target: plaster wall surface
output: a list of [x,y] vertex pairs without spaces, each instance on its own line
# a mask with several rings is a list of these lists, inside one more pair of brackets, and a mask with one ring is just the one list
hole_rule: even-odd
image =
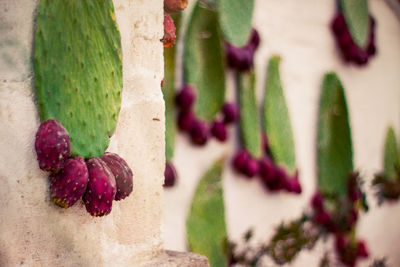
[[[249,228],[254,228],[255,242],[264,242],[269,239],[280,222],[297,218],[308,205],[310,199],[316,188],[316,131],[319,97],[323,74],[328,71],[336,71],[344,84],[348,103],[352,130],[355,167],[366,180],[365,186],[370,204],[370,212],[360,217],[357,236],[366,240],[371,252],[370,260],[361,262],[360,266],[368,266],[374,258],[388,257],[388,266],[400,266],[400,229],[398,225],[400,218],[400,203],[378,207],[370,184],[374,174],[382,169],[384,137],[388,126],[392,124],[400,138],[400,22],[384,0],[370,0],[370,11],[377,21],[376,38],[378,53],[366,67],[362,68],[346,65],[341,59],[329,28],[330,22],[335,12],[335,1],[329,0],[256,0],[253,26],[259,30],[262,41],[261,46],[256,54],[257,90],[258,99],[261,103],[265,81],[266,68],[269,57],[276,54],[281,56],[281,77],[292,122],[296,147],[297,164],[299,168],[303,192],[302,196],[293,196],[285,193],[271,194],[264,190],[259,182],[255,180],[250,181],[235,174],[230,167],[231,158],[237,145],[234,136],[238,129],[230,129],[231,140],[226,144],[222,145],[213,140],[204,148],[192,147],[186,136],[178,135],[174,160],[180,178],[176,187],[165,191],[165,244],[168,249],[182,250],[186,249],[185,234],[185,222],[195,188],[202,175],[213,162],[222,156],[227,157],[223,178],[228,230],[230,239],[238,241]],[[291,266],[318,266],[319,261],[326,249],[332,248],[332,239],[325,245],[320,241],[313,252],[303,251]],[[234,100],[233,80],[231,76],[229,80],[228,100]],[[264,262],[265,266],[276,266],[269,262]]]
[[163,49],[160,40],[163,34],[163,0],[114,0],[115,11],[122,38],[124,86],[122,96],[122,106],[117,126],[108,150],[119,154],[127,161],[134,173],[134,189],[130,197],[120,202],[114,202],[113,209],[110,215],[99,218],[92,218],[86,211],[82,201],[67,210],[56,207],[49,199],[47,174],[39,169],[34,148],[35,133],[40,123],[33,88],[33,73],[31,61],[33,42],[34,20],[38,0],[0,0],[0,185],[0,266],[133,266],[141,264],[159,254],[162,248],[161,231],[162,205],[161,207],[164,164],[164,103],[160,87],[160,82],[163,76]]

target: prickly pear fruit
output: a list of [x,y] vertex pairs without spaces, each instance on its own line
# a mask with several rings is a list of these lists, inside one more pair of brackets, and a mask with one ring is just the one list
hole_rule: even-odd
[[238,120],[239,115],[239,111],[237,106],[235,104],[231,103],[225,103],[222,109],[223,114],[224,118],[224,123],[229,124],[234,122]]
[[203,121],[199,120],[195,120],[192,125],[190,129],[190,135],[192,143],[199,146],[202,146],[206,144],[208,140],[209,132],[209,127],[207,123]]
[[164,35],[162,39],[161,40],[163,43],[164,48],[167,48],[173,46],[175,43],[176,36],[175,31],[176,30],[175,25],[172,18],[168,13],[164,12]]
[[195,121],[195,116],[193,112],[189,110],[190,111],[184,111],[179,112],[178,117],[178,126],[179,130],[184,131],[182,132],[188,131],[190,130]]
[[170,187],[174,186],[175,183],[177,178],[177,173],[174,166],[171,162],[167,162],[166,165],[164,173],[164,187]]
[[228,138],[228,133],[224,123],[221,121],[214,121],[212,124],[211,129],[211,133],[218,141],[223,142]]
[[179,12],[185,9],[188,3],[188,0],[164,0],[164,8],[166,12],[170,13],[174,13]]
[[176,104],[180,109],[182,111],[186,111],[190,110],[195,101],[196,97],[196,94],[194,89],[190,86],[186,85],[177,93],[176,98]]
[[133,188],[133,175],[132,171],[129,167],[125,160],[118,155],[114,153],[105,153],[101,158],[107,165],[113,174],[115,178],[117,189],[116,195],[115,196],[115,200],[121,200],[128,196],[132,192]]
[[93,216],[101,216],[106,215],[110,213],[112,208],[112,202],[114,199],[116,192],[116,183],[115,178],[113,174],[104,161],[96,157],[91,159],[87,162],[87,166],[89,174],[89,180],[86,192],[83,198],[87,211]]
[[56,173],[62,169],[64,165],[66,160],[70,154],[70,143],[69,136],[67,131],[58,120],[49,119],[41,124],[36,134],[35,147],[39,164],[40,169],[51,172]]
[[246,150],[242,149],[236,153],[233,159],[233,166],[236,171],[244,174],[247,164],[248,160],[249,162],[250,157],[249,153]]
[[89,174],[84,159],[79,157],[67,159],[64,168],[57,174],[50,176],[50,192],[51,198],[55,204],[63,208],[67,208],[73,205],[82,197],[85,192],[87,187]]

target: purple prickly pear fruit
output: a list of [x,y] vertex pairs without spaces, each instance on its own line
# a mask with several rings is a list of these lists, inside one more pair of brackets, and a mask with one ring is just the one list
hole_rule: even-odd
[[185,9],[188,3],[188,0],[164,0],[164,8],[166,12],[171,13],[175,13],[181,11]]
[[180,111],[178,115],[178,127],[181,131],[185,132],[190,130],[195,121],[195,117],[192,111]]
[[314,216],[314,222],[322,226],[326,226],[330,224],[331,222],[331,216],[327,212],[323,210],[320,210],[316,212]]
[[240,49],[240,60],[238,65],[237,68],[238,71],[246,71],[252,68],[253,66],[253,53],[251,49],[247,47]]
[[196,98],[195,90],[190,86],[186,85],[180,90],[176,96],[176,104],[180,109],[182,111],[186,111],[190,110]]
[[320,192],[316,192],[313,196],[311,200],[311,204],[313,208],[313,209],[318,210],[322,210],[323,208],[323,197],[321,193]]
[[257,49],[260,43],[260,38],[259,34],[257,30],[253,28],[251,32],[250,40],[248,46],[249,44],[249,46],[253,52]]
[[218,140],[222,142],[224,142],[228,137],[228,133],[224,123],[219,121],[214,121],[211,128],[211,132],[212,136],[213,136]]
[[176,30],[174,22],[172,18],[168,13],[164,12],[164,35],[162,39],[161,40],[163,43],[164,48],[168,48],[174,45],[175,44],[176,34],[175,32]]
[[195,120],[192,125],[190,129],[190,135],[192,143],[199,146],[202,146],[206,144],[208,140],[209,132],[209,126],[204,122],[199,120]]
[[236,68],[241,60],[240,55],[241,57],[240,49],[234,46],[227,43],[226,46],[228,66],[234,69],[236,69]]
[[267,182],[272,179],[275,175],[275,167],[273,162],[270,157],[266,156],[267,157],[263,157],[259,162],[259,174],[263,182]]
[[287,175],[285,171],[285,170],[280,167],[274,166],[274,175],[270,177],[267,179],[264,178],[263,181],[265,185],[269,190],[274,191],[278,191],[283,189],[287,187]]
[[116,195],[115,196],[115,200],[119,201],[129,196],[133,189],[133,175],[132,171],[124,159],[122,159],[118,154],[106,152],[101,158],[107,165],[113,174],[115,178],[117,189]]
[[287,191],[293,193],[297,194],[301,194],[302,190],[299,180],[298,175],[298,171],[296,171],[296,173],[293,178],[289,178],[287,181],[286,186]]
[[363,258],[368,258],[369,256],[369,252],[366,244],[364,240],[361,240],[357,242],[357,256]]
[[235,104],[231,103],[225,103],[223,106],[222,110],[223,114],[223,120],[225,124],[229,124],[237,121],[239,116],[239,112],[238,108]]
[[250,157],[247,151],[243,149],[239,151],[238,151],[234,157],[233,160],[233,166],[236,171],[240,173],[244,174],[245,170],[245,168]]
[[104,161],[99,158],[95,157],[87,161],[87,166],[89,174],[89,180],[88,184],[87,189],[83,197],[84,202],[87,210],[92,216],[101,216],[106,215],[110,213],[112,208],[112,201],[114,200],[116,192],[116,183],[115,178],[113,174]]
[[84,159],[79,157],[67,159],[64,168],[57,174],[50,176],[50,193],[52,201],[57,205],[64,208],[67,208],[73,205],[83,196],[85,192],[87,187],[89,174]]
[[259,167],[258,162],[257,160],[250,157],[247,162],[246,166],[245,167],[245,175],[249,178],[251,178],[255,176],[259,171]]
[[177,173],[175,169],[175,168],[171,162],[167,162],[166,165],[164,175],[164,187],[170,187],[174,186],[175,183],[177,178]]
[[347,247],[349,242],[346,237],[341,234],[337,234],[335,240],[335,248],[336,250],[339,254],[343,252]]
[[70,142],[68,133],[59,121],[50,119],[41,124],[36,134],[35,144],[35,148],[40,169],[54,173],[56,173],[62,169],[64,165],[66,160],[70,154]]
[[345,30],[346,30],[346,25],[344,17],[341,13],[338,13],[334,18],[331,25],[331,28],[335,35],[338,36]]

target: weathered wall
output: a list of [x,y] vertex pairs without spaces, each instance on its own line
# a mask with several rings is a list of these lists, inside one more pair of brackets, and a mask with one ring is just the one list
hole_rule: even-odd
[[[400,229],[398,225],[400,218],[400,203],[377,207],[373,192],[369,186],[375,172],[381,170],[383,154],[383,146],[386,127],[391,123],[400,134],[400,23],[384,1],[376,0],[369,1],[371,12],[377,20],[377,40],[378,54],[365,69],[345,65],[340,59],[329,29],[329,24],[335,11],[333,0],[256,0],[254,26],[261,32],[262,44],[256,56],[258,96],[262,100],[264,79],[268,58],[275,53],[282,56],[281,75],[292,121],[295,138],[297,159],[304,193],[300,196],[292,196],[284,193],[273,195],[265,191],[257,181],[249,181],[235,175],[227,162],[224,178],[225,200],[226,205],[229,236],[235,240],[239,240],[244,232],[252,226],[255,231],[257,241],[269,240],[274,228],[282,221],[296,218],[307,205],[316,185],[316,159],[315,152],[317,115],[321,81],[324,73],[331,70],[337,71],[346,89],[352,128],[355,166],[367,180],[366,186],[368,190],[371,209],[367,216],[361,216],[358,235],[366,239],[372,253],[372,258],[387,256],[389,266],[400,266],[400,256],[398,252],[400,244]],[[199,149],[190,145],[186,137],[179,135],[174,159],[180,179],[177,186],[166,191],[165,212],[165,242],[167,248],[181,250],[185,249],[185,221],[196,185],[201,175],[214,160],[222,155],[231,157],[234,151],[235,141],[231,139],[229,144],[221,145],[213,140],[204,148]],[[320,243],[313,253],[303,252],[292,266],[318,266],[318,262],[324,251],[324,247]],[[232,87],[229,92],[229,98],[234,99]],[[232,128],[230,135],[235,134]],[[366,260],[362,265],[368,265]]]
[[108,216],[100,218],[92,218],[86,211],[82,203],[78,203],[73,207],[66,210],[56,207],[49,199],[47,174],[39,170],[34,149],[35,132],[40,124],[32,88],[33,78],[31,61],[35,10],[38,0],[0,0],[0,185],[0,266],[24,265],[29,266],[132,266],[143,262],[161,250],[160,230],[162,213],[161,202],[164,162],[164,104],[160,88],[160,82],[163,76],[163,49],[160,40],[163,34],[162,24],[163,20],[162,0],[115,0],[116,18],[120,28],[122,40],[124,85],[121,111],[116,130],[112,139],[108,150],[119,154],[128,162],[134,173],[134,190],[130,197],[120,202],[114,203],[112,213]]

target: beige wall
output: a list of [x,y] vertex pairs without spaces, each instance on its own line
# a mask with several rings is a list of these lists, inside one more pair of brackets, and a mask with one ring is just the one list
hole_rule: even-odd
[[134,189],[130,198],[114,204],[112,213],[108,216],[100,218],[92,218],[80,202],[68,210],[60,209],[49,201],[47,174],[39,170],[33,145],[35,133],[39,124],[39,119],[32,89],[32,75],[31,62],[34,13],[38,0],[0,0],[0,185],[0,266],[14,266],[19,264],[29,266],[130,266],[139,264],[158,252],[162,246],[160,235],[162,210],[161,205],[164,164],[164,103],[160,88],[163,72],[162,45],[159,41],[163,34],[162,24],[163,20],[162,0],[115,0],[116,17],[121,31],[123,54],[124,87],[121,111],[116,130],[108,150],[120,154],[128,163],[134,171]]
[[[316,160],[315,155],[316,123],[321,80],[324,73],[333,70],[338,73],[345,87],[350,112],[353,138],[355,166],[367,180],[366,185],[371,211],[360,219],[358,236],[367,240],[373,258],[387,256],[389,266],[400,266],[399,248],[400,244],[400,204],[377,206],[370,183],[374,173],[381,170],[384,139],[386,128],[391,123],[400,134],[400,24],[384,0],[369,0],[371,12],[377,20],[377,40],[378,54],[365,69],[345,65],[340,59],[329,29],[329,24],[334,12],[334,0],[328,0],[256,0],[254,26],[261,32],[262,44],[256,55],[258,97],[261,102],[267,61],[271,55],[278,54],[282,56],[281,73],[295,135],[297,162],[300,170],[303,192],[302,196],[292,196],[284,193],[273,195],[265,191],[257,181],[248,181],[235,175],[227,163],[224,175],[225,200],[229,234],[232,239],[239,240],[242,234],[250,227],[254,227],[257,241],[269,239],[275,227],[283,220],[287,221],[297,217],[308,204],[310,198],[315,189],[316,179]],[[195,187],[201,175],[214,160],[222,155],[231,157],[234,151],[235,142],[232,137],[229,144],[221,145],[214,141],[210,142],[207,147],[199,149],[190,145],[186,137],[178,136],[174,161],[180,176],[179,185],[165,192],[165,219],[164,240],[167,248],[185,250],[185,220]],[[303,252],[292,266],[317,266],[320,258],[325,250],[321,242],[313,252]],[[229,98],[233,99],[232,81],[230,80]],[[362,265],[367,267],[367,260]],[[231,129],[232,136],[236,133]]]

